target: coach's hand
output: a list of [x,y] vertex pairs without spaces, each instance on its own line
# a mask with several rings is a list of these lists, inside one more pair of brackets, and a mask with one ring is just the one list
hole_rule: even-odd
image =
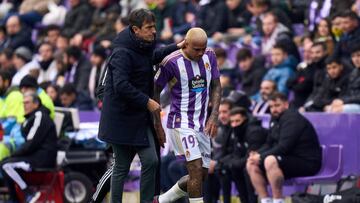
[[160,146],[164,148],[164,145],[166,141],[166,138],[164,130],[161,123],[157,123],[157,121],[154,125],[154,126],[156,133],[158,141]]
[[154,100],[150,98],[149,99],[147,105],[148,110],[152,113],[156,112],[157,111],[161,111],[161,108],[159,104]]
[[211,115],[210,117],[207,123],[206,122],[205,133],[207,134],[212,138],[216,136],[217,132],[217,119],[213,118],[212,117]]

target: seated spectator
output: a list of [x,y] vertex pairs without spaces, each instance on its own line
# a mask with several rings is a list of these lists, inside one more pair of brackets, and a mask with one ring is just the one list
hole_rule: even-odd
[[92,11],[87,2],[79,0],[71,0],[70,2],[69,0],[70,6],[70,10],[66,13],[65,20],[63,27],[62,32],[63,35],[69,38],[72,38],[75,34],[84,30],[88,28],[91,22],[91,17]]
[[92,15],[91,25],[86,29],[78,33],[73,37],[77,39],[76,44],[81,44],[81,47],[88,50],[89,46],[94,44],[94,46],[98,46],[102,40],[110,40],[114,38],[116,34],[114,27],[114,23],[116,22],[117,18],[120,14],[120,8],[118,3],[111,3],[110,0],[99,0],[95,1],[91,1],[93,7],[94,6],[95,10]]
[[256,116],[257,115],[269,114],[270,112],[270,110],[268,100],[270,96],[271,95],[278,90],[275,82],[271,80],[263,80],[261,83],[260,88],[260,92],[259,92],[261,97],[255,104],[252,110],[252,114]]
[[11,83],[12,86],[18,86],[23,77],[24,77],[28,74],[35,74],[39,72],[37,71],[32,71],[40,68],[40,66],[36,61],[32,61],[32,53],[28,48],[24,47],[20,47],[15,50],[12,61],[17,71],[17,72],[14,76]]
[[359,113],[360,111],[360,46],[359,44],[355,44],[351,49],[351,53],[352,61],[355,67],[350,74],[348,81],[347,88],[337,99],[333,100],[328,109],[328,112],[332,112],[337,113],[341,112],[348,113]]
[[335,47],[335,38],[332,34],[331,29],[331,22],[326,17],[325,19],[321,19],[317,25],[314,32],[313,40],[315,43],[320,42],[325,43],[327,48],[327,55],[332,55]]
[[55,25],[50,25],[46,27],[46,34],[45,41],[49,43],[54,47],[56,47],[58,37],[60,36],[61,30],[59,26]]
[[4,48],[10,48],[14,50],[20,47],[25,47],[29,49],[29,50],[33,50],[34,46],[31,37],[32,36],[31,29],[27,28],[25,25],[21,24],[20,19],[18,16],[12,16],[7,20],[6,24],[6,28],[7,36],[6,41],[4,45]]
[[20,202],[16,195],[15,182],[24,193],[26,202],[36,202],[36,200],[40,198],[41,192],[30,189],[17,170],[31,171],[37,168],[52,168],[56,166],[57,144],[57,138],[55,125],[48,115],[47,109],[42,107],[40,99],[36,94],[26,93],[24,97],[24,105],[26,121],[22,126],[23,132],[26,142],[8,158],[1,162],[1,171],[5,183],[9,190],[10,202]]
[[227,13],[228,11],[225,3],[221,0],[212,0],[207,2],[207,4],[201,5],[200,9],[197,16],[196,23],[198,27],[200,27],[206,31],[207,36],[216,39],[216,35],[221,35],[221,32],[226,32],[227,28],[228,28],[226,23],[227,19]]
[[41,22],[42,19],[45,14],[49,12],[48,5],[50,2],[59,3],[60,0],[23,0],[19,8],[19,13],[21,20],[29,26],[34,27],[36,23]]
[[0,50],[3,50],[5,48],[6,44],[6,36],[7,38],[6,33],[6,29],[5,27],[0,25]]
[[340,59],[334,57],[330,57],[326,59],[326,64],[327,76],[323,82],[318,93],[314,98],[311,105],[307,106],[311,103],[309,101],[305,107],[305,111],[328,111],[329,107],[328,105],[332,103],[332,101],[340,96],[342,92],[345,92],[347,88],[348,78],[348,72],[344,68],[343,64],[341,63]]
[[342,36],[343,35],[342,24],[342,19],[343,19],[341,15],[339,14],[341,13],[334,13],[331,17],[331,26],[332,30],[331,31],[335,38],[335,41],[338,42]]
[[55,107],[59,107],[61,106],[60,97],[60,87],[57,85],[53,84],[50,82],[45,82],[41,84],[40,83],[40,87],[45,90],[47,95],[50,97],[53,102]]
[[208,171],[209,175],[208,179],[205,183],[204,200],[207,202],[217,202],[219,198],[219,190],[222,189],[222,193],[223,197],[225,203],[229,203],[231,198],[231,178],[229,173],[223,173],[222,168],[217,166],[217,162],[221,159],[228,154],[227,149],[229,144],[229,136],[231,131],[230,124],[230,113],[232,106],[232,102],[227,99],[222,99],[220,103],[219,110],[219,118],[217,135],[211,139],[212,147],[210,166]]
[[76,91],[88,93],[88,86],[89,78],[91,70],[91,64],[90,62],[78,47],[72,46],[71,46],[66,49],[64,59],[65,64],[68,69],[66,71],[64,75],[65,83],[72,83],[76,87]]
[[215,56],[216,54],[218,68],[220,72],[220,74],[224,74],[229,75],[233,80],[234,74],[235,74],[230,61],[227,58],[227,54],[225,49],[221,48],[214,48]]
[[[318,42],[311,45],[310,54],[310,58],[309,62],[301,63],[298,65],[297,70],[294,76],[290,78],[287,82],[287,86],[294,94],[294,98],[291,103],[292,107],[297,109],[302,107],[311,95],[311,99],[315,96],[320,88],[326,75],[324,66],[325,68],[324,62],[326,55],[326,48],[324,43]],[[314,80],[316,81],[316,85],[314,84]]]
[[40,65],[40,69],[38,80],[39,83],[49,81],[54,81],[58,73],[56,61],[54,59],[54,48],[51,44],[47,42],[44,42],[40,45],[39,50],[39,55],[37,59],[36,59]]
[[79,110],[93,110],[93,101],[82,92],[77,92],[74,85],[72,84],[66,84],[61,88],[60,93],[60,99],[62,107],[69,108],[76,108]]
[[33,93],[38,95],[41,101],[42,105],[48,109],[50,113],[49,114],[52,119],[54,119],[55,115],[55,110],[54,105],[51,98],[47,94],[38,84],[35,78],[30,75],[26,75],[21,81],[19,87],[20,91],[24,94],[27,92]]
[[246,172],[246,161],[248,157],[249,152],[257,150],[265,143],[266,139],[266,130],[261,127],[261,122],[258,120],[249,116],[247,110],[240,107],[236,107],[231,110],[230,115],[230,124],[232,129],[228,138],[228,144],[225,146],[228,153],[223,157],[216,163],[221,170],[227,170],[231,174],[231,178],[235,183],[235,185],[238,191],[241,202],[245,202],[252,203],[257,202],[257,197],[256,199],[255,193],[248,176]]
[[16,88],[11,88],[11,82],[12,78],[10,73],[6,71],[2,70],[0,72],[0,102],[0,117],[1,119],[5,119],[11,117],[15,117],[18,124],[23,122],[25,118],[24,117],[22,99],[22,93]]
[[175,42],[177,43],[181,41],[184,37],[187,31],[195,24],[197,9],[193,1],[189,0],[184,0],[180,1],[177,1],[174,7],[175,8],[173,12],[171,17],[172,21],[172,26],[171,31]]
[[353,44],[359,44],[360,42],[360,30],[359,17],[354,12],[350,11],[345,11],[341,13],[342,21],[342,26],[341,26],[344,33],[342,37],[340,39],[337,45],[334,53],[336,56],[341,58],[344,65],[351,64],[351,58],[350,49]]
[[292,36],[290,30],[278,21],[278,17],[272,12],[267,12],[264,16],[262,20],[262,28],[264,36],[263,37],[261,45],[262,54],[268,58],[270,56],[272,49],[273,48],[275,44],[280,44],[285,48],[285,52],[290,56],[290,55],[296,59],[298,63],[300,60],[300,56],[298,52],[298,50],[295,44],[292,39]]
[[57,39],[56,42],[56,52],[59,53],[65,53],[66,49],[69,47],[70,43],[70,38],[66,37],[66,36],[61,34]]
[[5,49],[0,52],[0,65],[1,69],[9,72],[12,78],[16,73],[17,71],[14,65],[12,60],[13,56],[13,51],[10,49]]
[[[280,93],[275,93],[269,98],[269,103],[271,111],[271,119],[269,132],[266,143],[260,149],[250,152],[246,167],[252,183],[262,203],[285,203],[284,197],[282,193],[282,188],[284,180],[295,177],[308,176],[315,175],[321,168],[322,151],[319,142],[317,134],[313,126],[306,118],[296,111],[289,109],[289,104],[286,96]],[[273,200],[269,195],[267,191],[267,182],[270,184],[273,196]]]
[[259,91],[261,82],[266,72],[266,70],[264,66],[265,61],[263,57],[254,57],[249,49],[243,48],[238,51],[237,56],[237,63],[240,70],[239,78],[238,81],[240,81],[241,89],[249,96],[254,96]]
[[174,12],[175,6],[174,8],[175,2],[176,1],[158,0],[156,2],[156,7],[151,11],[153,12],[155,16],[156,28],[159,34],[158,38],[162,41],[161,42],[167,43],[172,42],[173,34],[171,29],[172,13]]
[[89,88],[90,96],[95,102],[96,97],[95,96],[96,87],[97,89],[99,82],[101,82],[100,79],[101,76],[105,70],[105,69],[107,54],[105,49],[101,47],[96,47],[93,52],[90,58],[90,59],[92,66],[92,67],[89,78],[89,82],[88,86]]
[[294,74],[294,70],[297,64],[296,65],[295,59],[291,56],[289,56],[286,49],[283,45],[277,44],[272,48],[271,55],[271,59],[273,67],[267,72],[263,79],[264,80],[270,80],[274,81],[277,85],[277,90],[282,93],[287,94],[288,94],[288,89],[286,85],[287,80],[293,76]]
[[231,91],[235,89],[232,83],[231,76],[227,74],[224,74],[220,75],[220,82],[222,89],[222,96],[225,97],[229,95]]

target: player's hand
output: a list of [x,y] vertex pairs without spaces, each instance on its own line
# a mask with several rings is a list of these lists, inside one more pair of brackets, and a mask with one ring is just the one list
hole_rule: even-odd
[[155,123],[154,126],[156,133],[158,141],[160,146],[164,148],[164,144],[166,143],[166,138],[164,130],[161,123]]
[[147,105],[148,110],[152,113],[155,113],[157,111],[161,111],[161,107],[160,106],[156,101],[150,98],[149,99]]
[[214,138],[217,134],[217,123],[215,119],[212,119],[211,116],[206,124],[205,131],[206,135],[207,134],[212,138]]

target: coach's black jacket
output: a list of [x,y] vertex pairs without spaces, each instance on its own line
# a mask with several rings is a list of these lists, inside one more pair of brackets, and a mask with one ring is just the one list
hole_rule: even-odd
[[263,160],[269,155],[273,155],[292,156],[300,158],[319,164],[319,168],[320,170],[322,155],[322,151],[319,143],[317,134],[313,126],[306,118],[296,111],[289,109],[282,113],[279,118],[272,119],[270,125],[270,129],[266,144],[259,149],[259,152],[261,156],[261,160]]
[[153,64],[159,63],[164,57],[177,49],[176,45],[171,45],[162,49],[154,51],[154,44],[145,43],[137,38],[129,27],[117,35],[113,43],[114,45],[114,54],[109,63],[109,68],[105,86],[102,112],[101,114],[99,130],[99,138],[104,141],[113,144],[144,146],[148,145],[148,139],[146,135],[148,128],[153,128],[150,113],[147,109],[147,100],[153,96],[153,88],[154,84],[153,80]]
[[57,150],[57,138],[55,124],[49,116],[49,110],[42,106],[40,108],[32,112],[25,116],[26,119],[22,126],[22,133],[26,141],[22,146],[11,155],[11,157],[17,157],[27,161],[31,164],[32,168],[40,167],[41,168],[48,168],[55,167],[56,162]]

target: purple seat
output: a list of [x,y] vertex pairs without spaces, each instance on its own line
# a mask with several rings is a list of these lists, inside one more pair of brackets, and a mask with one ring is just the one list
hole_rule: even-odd
[[335,182],[339,180],[341,178],[343,171],[342,165],[343,159],[342,155],[343,147],[342,145],[331,145],[327,147],[325,158],[323,154],[324,161],[323,162],[322,168],[318,174],[314,176],[304,177],[295,178],[293,181],[297,184],[308,184],[326,182]]

